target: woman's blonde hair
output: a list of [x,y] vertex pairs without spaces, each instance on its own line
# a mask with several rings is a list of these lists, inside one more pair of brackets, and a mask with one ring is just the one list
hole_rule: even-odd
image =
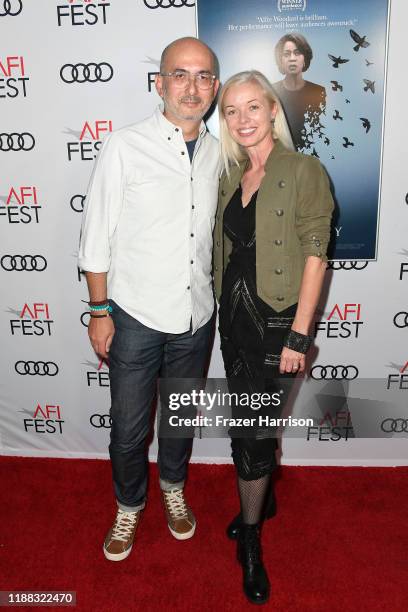
[[234,141],[229,132],[224,114],[223,106],[223,102],[225,95],[232,86],[248,83],[255,83],[259,86],[271,105],[276,104],[277,108],[274,125],[271,124],[271,130],[274,138],[278,138],[287,149],[294,150],[294,146],[283,109],[278,97],[271,84],[261,72],[254,70],[240,72],[230,77],[223,86],[220,93],[218,102],[220,133],[221,154],[226,173],[229,175],[230,166],[234,164],[239,165],[239,162],[249,158],[244,148]]

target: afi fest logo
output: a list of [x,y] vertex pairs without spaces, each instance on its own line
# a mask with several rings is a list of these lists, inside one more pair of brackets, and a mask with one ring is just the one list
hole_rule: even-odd
[[23,97],[27,97],[27,90],[26,83],[30,80],[28,76],[26,76],[24,58],[23,56],[6,56],[5,58],[0,56],[0,98],[15,98],[19,96]]
[[358,338],[360,326],[364,324],[361,318],[361,304],[357,303],[347,303],[343,305],[336,304],[329,313],[326,320],[315,322],[315,338],[319,332],[323,332],[328,338]]
[[[401,262],[400,266],[399,279],[399,280],[403,280],[404,275],[407,274],[408,274],[408,263],[406,262]],[[403,249],[398,253],[404,255],[406,256],[404,257],[408,257],[408,250],[404,249]]]
[[160,61],[151,57],[147,56],[147,59],[142,61],[142,63],[149,64],[156,66],[156,70],[147,72],[147,91],[150,93],[155,90],[154,83],[155,85],[155,77],[160,74]]
[[6,217],[9,224],[21,223],[26,224],[32,223],[39,224],[39,212],[42,206],[38,202],[38,192],[36,186],[11,186],[6,196],[0,196],[0,202],[5,202],[0,207],[0,217]]
[[408,368],[408,361],[401,367],[391,364],[390,368],[391,367],[396,369],[400,372],[397,374],[389,374],[387,380],[387,390],[397,387],[401,390],[408,390],[408,373],[405,373]]
[[93,386],[104,387],[110,387],[109,372],[108,373],[109,366],[109,362],[104,359],[100,359],[99,363],[95,363],[88,360],[82,364],[91,369],[86,370],[87,386],[89,387]]
[[62,434],[64,421],[61,417],[61,409],[60,405],[53,405],[45,404],[43,407],[41,404],[37,404],[32,417],[23,419],[24,428],[26,432],[32,432],[38,434]]
[[35,303],[31,305],[25,303],[20,313],[15,310],[9,309],[9,312],[18,315],[18,318],[10,320],[11,333],[13,336],[19,334],[26,336],[34,336],[52,335],[52,326],[54,322],[50,317],[50,312],[48,303]]
[[341,410],[337,410],[334,414],[326,413],[317,426],[309,426],[307,430],[307,435],[306,440],[309,441],[316,438],[319,441],[328,441],[337,442],[341,440],[348,441],[350,437],[354,437],[353,428],[349,411],[346,409]]
[[73,0],[68,0],[68,3],[57,5],[57,20],[58,26],[66,25],[71,26],[92,26],[98,24],[106,25],[107,21],[107,13],[110,6],[110,2],[92,2],[89,0],[80,0],[76,2]]
[[78,157],[83,161],[91,161],[95,160],[102,143],[101,137],[108,133],[112,132],[112,120],[97,120],[93,122],[86,121],[83,126],[81,132],[76,132],[72,130],[68,130],[68,133],[77,137],[78,141],[67,142],[68,161],[72,161],[73,159]]

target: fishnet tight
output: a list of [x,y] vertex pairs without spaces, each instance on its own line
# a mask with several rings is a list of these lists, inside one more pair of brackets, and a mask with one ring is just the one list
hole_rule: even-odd
[[264,505],[266,493],[270,482],[270,474],[268,474],[256,480],[244,480],[238,476],[238,487],[240,499],[242,519],[244,524],[256,524],[260,522]]

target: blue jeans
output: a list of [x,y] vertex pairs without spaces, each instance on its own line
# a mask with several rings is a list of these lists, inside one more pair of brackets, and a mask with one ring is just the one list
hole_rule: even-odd
[[[111,417],[112,423],[109,449],[112,466],[114,489],[119,507],[126,511],[134,511],[144,507],[147,487],[148,465],[146,442],[151,423],[151,412],[156,394],[158,377],[167,378],[202,378],[208,360],[214,325],[214,316],[193,335],[191,330],[180,334],[165,333],[147,327],[128,314],[111,300],[113,320],[115,331],[109,355],[110,367]],[[182,488],[186,477],[188,461],[191,453],[193,437],[185,438],[159,438],[158,464],[162,490],[173,486]]]

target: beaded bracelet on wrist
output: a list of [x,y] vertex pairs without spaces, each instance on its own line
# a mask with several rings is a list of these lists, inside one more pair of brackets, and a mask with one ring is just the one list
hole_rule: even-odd
[[93,312],[97,312],[107,310],[105,311],[112,312],[112,310],[111,306],[107,303],[105,303],[105,304],[97,306],[89,306],[90,311]]

